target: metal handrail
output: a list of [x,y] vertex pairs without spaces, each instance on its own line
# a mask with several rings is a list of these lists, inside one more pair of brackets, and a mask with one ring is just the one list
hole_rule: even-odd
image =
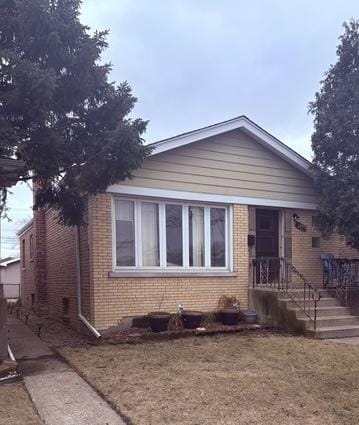
[[[287,294],[289,297],[313,323],[314,331],[316,328],[318,306],[321,296],[317,288],[313,286],[299,270],[294,266],[290,260],[282,257],[258,257],[252,261],[253,271],[253,287],[267,287]],[[293,274],[299,278],[300,285],[299,289],[295,286],[292,278]]]
[[343,258],[330,258],[332,259],[327,259],[325,263],[323,261],[323,288],[330,290],[335,290],[335,295],[344,306],[349,306],[350,289],[359,287],[359,260],[355,259],[350,260]]

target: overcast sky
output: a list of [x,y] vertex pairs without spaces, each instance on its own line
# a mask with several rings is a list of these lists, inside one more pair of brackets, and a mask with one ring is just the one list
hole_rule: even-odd
[[[310,160],[311,155],[310,140],[313,119],[307,114],[308,106],[318,88],[324,72],[335,59],[335,52],[343,21],[359,16],[359,0],[336,1],[320,0],[283,1],[243,0],[83,0],[82,22],[94,29],[110,29],[109,47],[103,58],[113,64],[112,80],[119,82],[125,80],[129,82],[138,101],[133,115],[150,121],[145,137],[148,142],[168,137],[244,114]],[[14,222],[2,224],[2,256],[15,254],[17,250],[15,234],[27,218],[31,217],[31,193],[27,187],[17,187],[9,197],[10,215]]]

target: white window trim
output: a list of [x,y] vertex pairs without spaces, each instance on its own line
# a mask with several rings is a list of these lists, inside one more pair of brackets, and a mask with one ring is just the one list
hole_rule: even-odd
[[[158,199],[142,197],[140,198],[135,198],[120,196],[112,196],[112,270],[115,272],[126,272],[130,273],[153,272],[163,273],[167,275],[172,273],[174,274],[185,273],[192,274],[198,272],[208,272],[209,274],[215,272],[233,272],[233,226],[233,209],[231,205],[201,203],[188,201],[178,201],[171,199]],[[135,226],[135,266],[117,266],[116,261],[116,217],[115,204],[116,200],[125,200],[134,202]],[[142,222],[141,217],[141,202],[150,202],[158,204],[159,218],[159,232],[160,266],[142,266],[142,247],[140,239]],[[182,212],[183,266],[175,267],[170,267],[166,266],[167,261],[166,248],[166,236],[165,205],[168,204],[182,205]],[[190,206],[204,207],[204,223],[205,227],[204,231],[205,241],[204,245],[205,253],[205,266],[201,267],[189,267],[189,219],[188,210]],[[210,238],[210,208],[221,208],[225,210],[225,231],[226,265],[223,267],[212,267],[210,264],[211,259],[210,250],[211,243]]]

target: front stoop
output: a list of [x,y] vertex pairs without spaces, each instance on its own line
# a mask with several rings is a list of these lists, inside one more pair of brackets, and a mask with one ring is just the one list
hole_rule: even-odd
[[[319,290],[322,298],[318,301],[316,329],[314,331],[314,323],[305,314],[303,310],[296,304],[303,305],[304,299],[302,290],[295,290],[295,296],[297,303],[293,302],[289,295],[283,292],[279,292],[273,288],[254,288],[250,290],[250,297],[252,306],[257,312],[262,322],[272,325],[284,330],[302,334],[306,336],[319,339],[340,338],[359,336],[359,316],[355,316],[350,313],[350,309],[341,305],[338,300],[327,291],[323,290]],[[314,313],[314,302],[311,302],[312,310]]]
[[[278,300],[285,303],[288,310],[292,310],[295,314],[298,321],[304,324],[305,334],[306,336],[318,339],[341,338],[359,336],[359,316],[351,315],[349,308],[341,306],[338,300],[323,289],[321,292],[321,298],[319,302],[318,301],[316,328],[314,331],[314,323],[304,314],[303,310],[286,295],[279,295]],[[303,298],[298,297],[299,304],[303,305]],[[314,308],[314,303],[311,303],[312,307]]]

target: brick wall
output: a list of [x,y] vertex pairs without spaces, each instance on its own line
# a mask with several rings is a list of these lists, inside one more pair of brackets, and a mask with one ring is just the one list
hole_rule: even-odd
[[[248,304],[249,263],[250,257],[247,245],[247,235],[254,232],[250,228],[248,205],[233,205],[233,265],[235,274],[227,277],[125,277],[109,277],[112,267],[112,239],[111,194],[103,194],[91,198],[85,220],[90,225],[80,228],[80,245],[82,292],[82,310],[84,315],[95,327],[102,329],[115,325],[124,318],[148,313],[159,308],[172,312],[177,311],[178,303],[184,303],[187,308],[211,311],[217,307],[218,300],[222,295],[235,296],[239,299],[242,308],[246,308]],[[75,328],[85,330],[78,320],[77,311],[76,260],[75,251],[75,229],[58,225],[54,211],[48,211],[44,217],[44,232],[46,244],[46,294],[50,315],[60,320],[63,318],[63,299],[68,297],[70,324]],[[314,211],[294,210],[289,213],[289,228],[286,235],[291,234],[292,258],[293,264],[313,283],[318,285],[322,284],[322,273],[319,253],[332,253],[336,256],[358,256],[358,252],[347,248],[343,240],[336,235],[326,239],[321,237],[321,248],[312,248],[312,237],[320,237],[318,230],[312,226],[312,218]],[[31,301],[31,294],[35,289],[34,264],[29,258],[29,238],[35,229],[30,228],[20,237],[26,241],[26,263],[22,273],[22,299],[28,306]],[[306,233],[298,230],[291,219],[293,211],[300,216],[300,220],[307,228]]]
[[[46,213],[46,255],[47,277],[47,288],[49,311],[50,316],[58,319],[63,320],[64,316],[64,303],[69,304],[67,305],[68,311],[65,316],[70,322],[70,324],[78,329],[82,327],[78,317],[77,292],[76,238],[76,229],[72,227],[63,226],[57,222],[55,211],[51,210]],[[83,315],[91,321],[89,271],[89,267],[88,226],[83,226],[80,231],[80,255],[81,267],[82,311]]]
[[33,230],[34,250],[36,254],[33,259],[34,263],[34,279],[36,291],[34,310],[40,315],[47,315],[47,284],[46,261],[46,221],[45,212],[40,209],[34,211],[33,224]]
[[77,308],[76,274],[75,239],[75,232],[74,228],[59,225],[56,220],[56,213],[51,209],[46,215],[46,258],[47,270],[49,315],[53,317],[62,318],[63,314],[63,299],[68,298],[69,317],[76,318]]
[[[57,223],[56,212],[50,210],[44,213],[35,212],[33,225],[26,230],[20,237],[20,245],[25,239],[25,266],[22,267],[23,254],[21,250],[21,295],[24,305],[28,308],[33,308],[38,313],[48,315],[59,320],[64,320],[64,299],[68,300],[68,311],[67,315],[70,325],[78,329],[84,328],[78,318],[76,261],[75,240],[76,232],[75,228],[63,226]],[[82,290],[82,314],[91,321],[90,294],[90,274],[89,259],[88,226],[83,226],[80,230],[80,251]],[[34,247],[33,259],[30,259],[30,235],[33,235]],[[34,294],[35,304],[32,304],[32,294]],[[87,210],[84,217],[86,222],[87,216]]]
[[234,218],[233,228],[234,270],[238,276],[224,277],[156,277],[147,278],[133,277],[123,277],[110,278],[108,273],[112,270],[111,197],[108,193],[92,198],[90,205],[90,236],[91,278],[93,283],[94,299],[94,325],[101,329],[117,324],[124,317],[144,314],[158,309],[161,302],[161,309],[170,312],[176,312],[179,303],[184,303],[186,308],[210,311],[217,307],[218,300],[222,295],[235,296],[239,299],[243,308],[248,306],[248,253],[247,244],[248,222],[248,206],[236,205],[233,212]]
[[[346,246],[345,240],[336,233],[327,238],[321,237],[320,233],[312,224],[312,217],[315,216],[315,211],[305,210],[294,210],[300,217],[299,221],[305,225],[307,229],[305,233],[294,227],[294,222],[292,222],[292,262],[305,277],[312,283],[318,285],[322,285],[322,268],[320,258],[320,254],[325,253],[330,253],[337,257],[358,258],[359,252]],[[312,248],[312,237],[320,237],[320,248]]]

